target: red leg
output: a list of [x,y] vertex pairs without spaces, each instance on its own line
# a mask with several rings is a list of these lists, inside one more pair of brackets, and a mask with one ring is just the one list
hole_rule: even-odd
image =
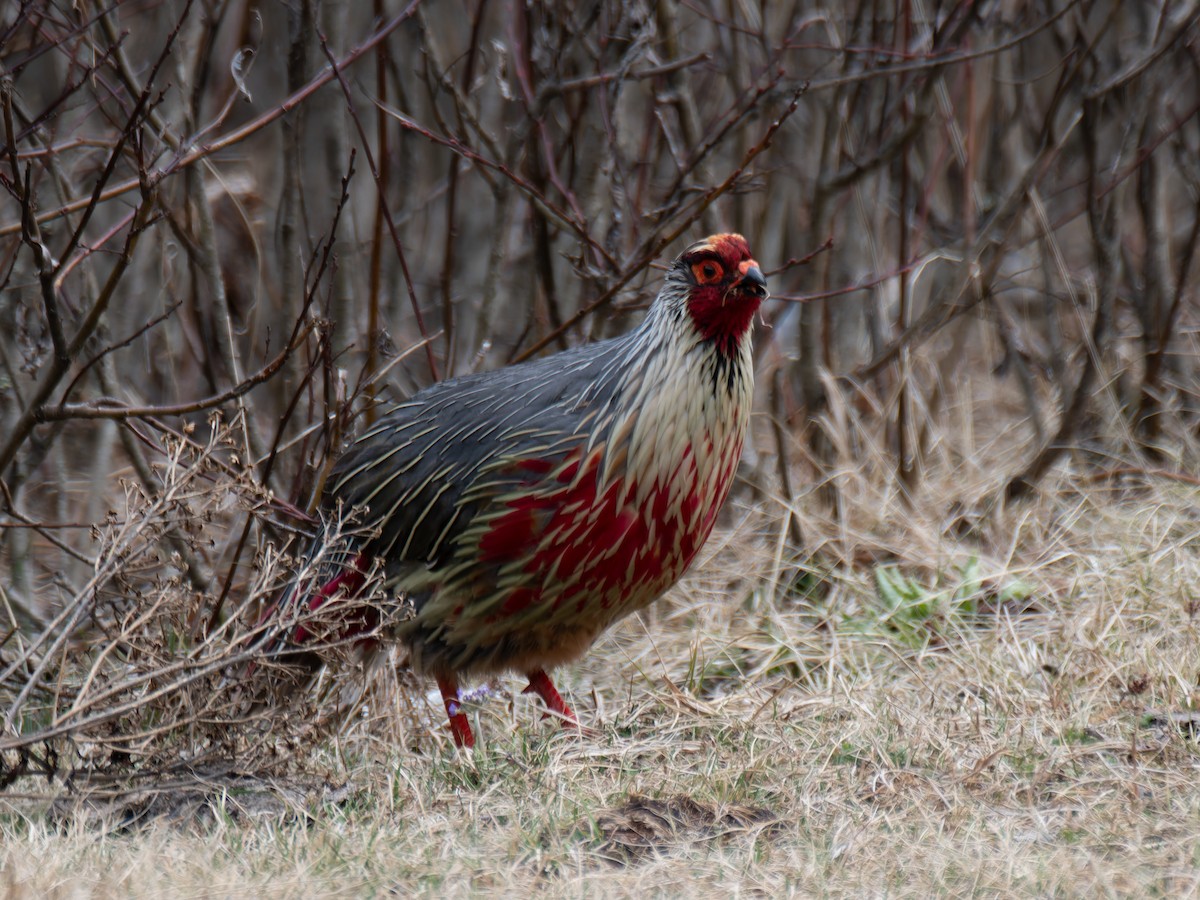
[[528,674],[529,685],[522,693],[534,692],[539,695],[545,703],[550,713],[562,720],[564,727],[573,727],[577,729],[580,727],[575,715],[559,694],[547,673],[540,669]]
[[437,683],[443,698],[447,714],[449,718],[449,725],[456,747],[469,749],[474,747],[475,740],[466,715],[461,710],[457,683],[453,677],[437,676]]

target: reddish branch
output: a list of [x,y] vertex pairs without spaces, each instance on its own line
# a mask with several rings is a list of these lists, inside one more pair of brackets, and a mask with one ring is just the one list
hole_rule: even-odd
[[153,416],[177,416],[189,414],[216,407],[242,396],[254,387],[270,379],[283,365],[294,350],[299,347],[315,324],[309,321],[295,334],[288,346],[265,366],[226,391],[205,398],[178,404],[139,406],[127,406],[112,398],[98,398],[87,403],[67,404],[33,409],[33,420],[38,423],[70,419],[113,419],[117,420]]
[[[199,161],[239,143],[293,110],[336,76],[334,68],[326,68],[305,85],[271,110],[219,139],[194,147],[179,155],[152,174],[156,181],[177,172]],[[357,47],[348,52],[338,63],[338,69],[344,69],[373,49],[413,15],[421,0],[411,0],[407,7]],[[85,209],[97,202],[107,201],[139,188],[139,179],[131,179],[100,191],[94,199],[73,201],[38,215],[35,221],[42,223]],[[18,222],[0,227],[0,237],[20,231],[22,225]]]

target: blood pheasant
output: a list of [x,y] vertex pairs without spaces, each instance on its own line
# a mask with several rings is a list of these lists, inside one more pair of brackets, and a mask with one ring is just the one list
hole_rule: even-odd
[[[412,612],[394,634],[409,649],[413,668],[437,678],[456,745],[472,747],[475,739],[459,703],[459,678],[511,671],[523,674],[554,714],[576,722],[546,672],[583,654],[600,633],[618,619],[649,605],[680,578],[705,542],[730,488],[747,428],[752,394],[751,319],[767,295],[765,278],[740,234],[718,234],[692,245],[675,260],[641,327],[619,337],[504,369],[443,381],[394,406],[348,448],[331,473],[324,507],[359,508],[377,534],[350,554],[339,572],[325,574],[316,590],[293,588],[289,602],[305,602],[309,610],[360,591],[373,559],[382,560],[385,590],[410,602]],[[303,643],[309,632],[298,626],[286,641],[292,647]]]

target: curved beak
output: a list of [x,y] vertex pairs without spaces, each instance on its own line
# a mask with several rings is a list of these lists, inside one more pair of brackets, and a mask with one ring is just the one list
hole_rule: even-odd
[[738,267],[742,276],[737,286],[740,291],[751,294],[761,299],[765,299],[768,295],[766,279],[757,263],[751,260],[747,260]]

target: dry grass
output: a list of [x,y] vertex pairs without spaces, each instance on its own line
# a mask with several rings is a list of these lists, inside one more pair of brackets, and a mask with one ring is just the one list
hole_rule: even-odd
[[861,558],[868,548],[907,577],[889,594],[878,579],[883,562],[806,570],[778,557],[784,523],[764,505],[735,508],[698,569],[660,605],[609,635],[560,683],[597,736],[580,739],[556,730],[510,681],[471,708],[484,746],[473,754],[449,749],[436,699],[377,664],[364,700],[288,775],[220,774],[206,793],[197,783],[127,794],[109,806],[6,800],[2,878],[10,895],[264,895],[408,893],[688,894],[1136,894],[1189,895],[1200,890],[1196,826],[1200,813],[1191,712],[1196,696],[1197,533],[1193,489],[1173,482],[1074,484],[1061,472],[1036,504],[993,514],[969,538],[944,537],[932,506],[905,512],[862,490],[859,507],[843,508],[840,529],[800,508],[806,535]]

